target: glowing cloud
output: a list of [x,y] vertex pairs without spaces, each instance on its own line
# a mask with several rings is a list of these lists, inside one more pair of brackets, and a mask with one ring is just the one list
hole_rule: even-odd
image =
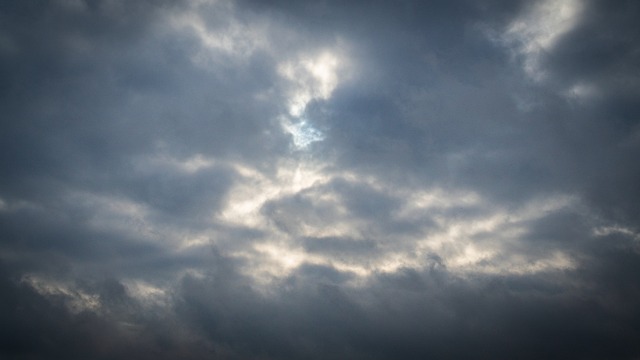
[[295,60],[282,62],[278,68],[279,74],[290,82],[291,87],[288,93],[288,114],[281,117],[281,123],[284,129],[293,136],[294,146],[298,149],[302,149],[314,142],[324,140],[324,135],[303,117],[309,103],[315,100],[327,100],[338,85],[340,71],[344,69],[344,63],[339,56],[332,52],[326,51],[314,56],[305,55]]
[[545,77],[545,71],[539,67],[540,56],[552,49],[561,36],[573,29],[579,20],[583,3],[579,0],[547,0],[535,4],[523,15],[512,22],[508,27],[503,35],[503,40],[508,44],[514,47],[516,54],[523,57],[523,69],[534,81],[542,81]]

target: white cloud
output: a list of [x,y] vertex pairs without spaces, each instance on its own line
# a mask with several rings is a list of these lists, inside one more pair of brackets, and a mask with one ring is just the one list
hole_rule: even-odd
[[28,285],[41,295],[52,297],[61,297],[65,300],[65,304],[71,313],[79,313],[87,310],[94,311],[98,311],[101,306],[100,300],[98,295],[85,292],[68,283],[39,276],[35,274],[27,274],[22,277],[21,282]]
[[536,81],[543,81],[546,76],[545,70],[540,67],[540,57],[549,52],[561,37],[575,27],[579,20],[583,6],[582,0],[545,0],[532,5],[526,13],[512,21],[502,36],[502,40],[509,46],[513,47],[515,53],[523,58],[522,67],[529,77]]
[[324,135],[305,119],[304,115],[308,104],[315,100],[326,100],[330,98],[334,90],[339,84],[339,80],[346,75],[346,61],[335,51],[324,50],[317,54],[304,54],[293,60],[283,61],[278,67],[279,74],[290,83],[287,99],[288,114],[281,116],[280,120],[283,127],[293,138],[294,146],[298,149],[303,149],[310,144],[324,139]]
[[279,65],[278,71],[282,76],[290,81],[293,85],[289,95],[289,114],[293,117],[300,117],[303,113],[308,103],[315,99],[325,100],[329,98],[331,94],[338,84],[338,71],[343,61],[333,52],[325,51],[316,56],[304,55],[297,59],[292,61],[286,61]]
[[[261,50],[270,51],[270,40],[269,23],[256,21],[247,23],[240,21],[236,16],[234,2],[225,0],[219,1],[192,1],[185,12],[169,15],[169,22],[173,28],[179,31],[185,31],[194,35],[200,41],[202,48],[191,57],[195,63],[203,67],[210,69],[232,65],[237,62],[245,61],[256,51]],[[216,22],[215,27],[208,25],[205,15],[216,14],[221,23]],[[220,58],[221,54],[227,56]]]
[[[541,254],[531,254],[515,245],[526,235],[531,222],[572,206],[577,202],[573,196],[561,195],[535,199],[515,209],[489,205],[489,201],[476,192],[439,189],[403,189],[353,173],[344,174],[331,172],[320,166],[313,168],[282,168],[277,179],[255,174],[232,192],[227,207],[220,218],[230,222],[239,221],[246,226],[261,229],[266,235],[253,249],[239,254],[253,264],[247,274],[261,281],[268,278],[285,276],[302,263],[325,265],[363,277],[382,272],[393,272],[405,267],[420,269],[427,265],[424,261],[430,254],[437,254],[450,271],[461,274],[476,273],[488,273],[519,274],[570,268],[576,266],[568,255],[553,249]],[[362,218],[350,212],[341,194],[328,184],[336,177],[349,180],[355,187],[359,183],[404,201],[402,206],[390,214],[390,221],[415,224],[419,227],[424,226],[421,234],[388,232],[377,223],[377,218]],[[330,254],[310,252],[301,247],[300,239],[326,237],[351,241],[373,241],[379,247],[374,257],[337,257]],[[306,205],[302,209],[285,207],[279,210],[277,217],[286,222],[282,228],[277,226],[261,211],[267,202],[293,196],[301,197]],[[460,218],[447,215],[447,210],[457,208],[479,209],[474,215]],[[434,218],[438,226],[421,225],[425,216]],[[315,212],[319,214],[331,213],[333,217],[319,217]],[[297,183],[296,178],[305,178],[305,184]]]

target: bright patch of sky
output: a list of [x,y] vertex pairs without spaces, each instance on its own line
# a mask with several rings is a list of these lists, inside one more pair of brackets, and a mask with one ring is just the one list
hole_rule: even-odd
[[523,57],[523,68],[527,75],[535,81],[543,81],[546,76],[545,71],[540,66],[540,57],[551,49],[563,35],[573,29],[578,22],[583,7],[581,0],[547,0],[533,4],[529,10],[510,24],[503,35],[503,39],[507,44],[514,46],[516,54]]
[[292,135],[293,139],[294,146],[299,149],[305,148],[310,144],[314,142],[324,140],[324,134],[309,123],[305,119],[297,123],[292,123],[286,120],[283,120],[284,129]]
[[326,100],[330,98],[332,93],[339,83],[338,74],[342,61],[337,55],[329,51],[325,51],[315,56],[306,55],[292,61],[286,61],[280,64],[278,72],[292,84],[288,94],[288,114],[281,117],[281,121],[283,128],[292,135],[295,149],[303,149],[313,142],[324,140],[324,135],[305,118],[305,112],[309,103],[316,100]]

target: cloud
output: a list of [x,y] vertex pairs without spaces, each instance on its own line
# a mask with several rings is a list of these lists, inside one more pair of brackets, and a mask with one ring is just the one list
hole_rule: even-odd
[[3,325],[0,356],[8,358],[185,358],[260,359],[535,358],[637,358],[639,284],[636,278],[639,264],[638,157],[637,5],[632,2],[573,1],[551,2],[307,2],[199,0],[173,2],[61,1],[0,4],[0,169],[0,315]]

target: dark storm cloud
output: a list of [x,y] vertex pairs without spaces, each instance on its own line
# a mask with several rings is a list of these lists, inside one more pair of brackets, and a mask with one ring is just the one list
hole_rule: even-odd
[[[358,70],[367,75],[336,90],[335,96],[316,115],[311,108],[310,116],[331,135],[321,145],[324,151],[335,154],[341,166],[374,171],[377,176],[395,176],[405,182],[408,178],[419,183],[455,183],[473,188],[482,187],[484,191],[508,199],[555,186],[546,182],[550,173],[536,156],[538,148],[548,148],[546,133],[531,138],[531,132],[546,132],[545,124],[531,124],[522,120],[528,118],[519,112],[513,98],[513,93],[534,91],[519,82],[521,77],[509,62],[504,50],[492,42],[482,31],[483,27],[503,23],[500,17],[492,18],[475,6],[437,5],[422,8],[418,5],[410,6],[410,11],[399,5],[397,11],[387,9],[393,16],[384,17],[382,9],[362,11],[381,11],[381,19],[366,21],[361,25],[371,32],[355,32],[354,39],[363,49],[355,55],[363,66]],[[383,42],[377,32],[392,39]],[[465,13],[460,8],[475,10]]]
[[[195,176],[162,161],[164,157],[176,157],[175,161],[186,161],[195,154],[244,157],[253,151],[246,161],[264,162],[258,154],[267,154],[270,146],[276,153],[285,147],[274,142],[258,140],[272,124],[269,119],[270,105],[254,102],[241,106],[232,105],[260,90],[261,85],[253,79],[270,76],[261,64],[248,64],[248,73],[228,72],[221,78],[193,65],[190,57],[199,47],[199,40],[187,33],[161,36],[170,29],[164,16],[185,6],[181,3],[67,2],[2,4],[2,34],[8,45],[2,52],[2,147],[0,197],[9,210],[3,214],[3,242],[11,251],[18,248],[30,252],[52,251],[72,262],[83,259],[145,258],[160,250],[157,244],[142,243],[138,238],[149,222],[188,224],[200,228],[202,218],[220,206],[236,172],[224,166],[212,166],[197,172]],[[130,214],[113,220],[111,224],[129,229],[97,229],[89,223],[111,216],[97,209],[96,205],[110,207],[111,198],[143,204],[151,214],[148,219],[133,218]],[[253,82],[247,87],[241,78]]]
[[98,359],[123,356],[140,359],[153,358],[175,358],[196,359],[211,355],[212,351],[201,341],[181,335],[175,337],[178,324],[172,319],[160,314],[142,313],[138,304],[128,296],[122,285],[113,279],[109,279],[89,285],[99,293],[99,297],[106,306],[105,313],[97,314],[87,311],[75,314],[70,313],[65,306],[63,297],[44,298],[30,287],[7,280],[4,271],[0,288],[3,293],[1,318],[3,323],[2,332],[2,356],[6,358],[18,358],[45,359],[53,356],[74,359],[90,357]]
[[[249,280],[237,274],[233,265],[220,258],[204,279],[184,278],[175,312],[187,326],[201,334],[191,340],[179,337],[176,332],[162,327],[152,330],[154,325],[170,323],[173,319],[147,319],[144,313],[125,317],[130,324],[111,323],[88,313],[71,317],[61,308],[29,292],[29,288],[16,288],[12,283],[6,307],[19,306],[27,310],[39,303],[38,312],[57,314],[50,322],[38,324],[24,316],[9,319],[17,328],[32,331],[19,340],[41,341],[39,336],[56,339],[54,343],[28,344],[13,341],[5,354],[51,354],[74,357],[87,354],[108,357],[124,354],[141,358],[152,355],[211,356],[217,355],[227,358],[356,358],[369,359],[443,357],[473,357],[510,358],[515,354],[527,358],[629,358],[639,351],[634,341],[640,329],[631,322],[638,317],[637,307],[623,301],[629,298],[629,291],[637,291],[637,281],[619,281],[619,272],[633,271],[638,259],[613,250],[606,257],[595,253],[600,259],[593,270],[600,274],[600,265],[607,269],[606,280],[614,280],[614,285],[609,285],[591,274],[569,273],[542,274],[538,276],[477,277],[465,280],[452,277],[435,258],[429,270],[418,272],[409,269],[371,279],[365,288],[355,289],[336,285],[325,276],[319,282],[315,271],[305,268],[278,286],[276,297],[262,295],[251,290]],[[135,307],[118,282],[107,281],[98,285],[104,302],[110,306],[112,319],[127,315]],[[86,345],[105,341],[110,346],[94,347]],[[15,293],[20,294],[20,305],[11,302]],[[576,283],[571,288],[563,283],[568,279]],[[128,331],[118,327],[136,326]],[[75,339],[86,340],[76,344]]]
[[[4,3],[0,12],[2,16],[2,113],[0,198],[2,202],[2,261],[18,279],[24,273],[46,273],[52,277],[91,278],[105,276],[154,278],[169,281],[186,268],[198,267],[208,256],[190,250],[169,254],[167,243],[161,244],[168,236],[189,237],[188,230],[167,235],[171,227],[203,228],[203,219],[220,206],[236,174],[230,167],[215,164],[192,173],[173,164],[188,161],[195,154],[244,157],[243,152],[253,146],[256,152],[246,160],[263,163],[262,155],[269,146],[277,153],[277,142],[257,141],[272,124],[269,119],[270,105],[263,103],[258,111],[250,105],[232,105],[258,91],[262,85],[253,81],[271,70],[258,63],[247,65],[249,73],[225,73],[226,78],[220,78],[193,64],[190,57],[199,49],[199,40],[188,33],[170,34],[166,14],[184,8],[181,3],[63,2],[34,2]],[[253,85],[242,85],[242,77]],[[156,224],[166,224],[162,230]]]
[[[174,37],[157,35],[165,25],[150,21],[174,7],[141,3],[137,5],[98,2],[83,9],[66,9],[55,4],[9,5],[5,5],[4,16],[7,36],[16,49],[3,55],[3,82],[5,86],[3,126],[3,166],[11,170],[3,182],[11,183],[12,179],[20,183],[31,175],[65,177],[67,181],[77,181],[78,169],[84,169],[84,176],[107,176],[114,171],[125,172],[130,156],[151,151],[161,142],[173,150],[189,154],[195,152],[221,154],[248,150],[263,153],[262,145],[256,149],[254,136],[260,137],[264,129],[270,126],[268,113],[273,111],[254,102],[240,106],[233,105],[256,91],[255,75],[263,70],[249,68],[249,74],[228,72],[220,78],[192,65],[190,57],[196,49],[198,40],[183,34]],[[243,85],[240,76],[253,83]],[[252,105],[258,105],[261,109],[252,109]],[[185,149],[183,143],[191,144]]]
[[580,148],[575,160],[582,176],[589,179],[586,189],[588,198],[608,216],[637,227],[638,219],[637,197],[639,173],[635,163],[640,151],[638,139],[640,109],[637,104],[640,93],[638,74],[638,28],[635,24],[635,16],[638,12],[638,4],[631,2],[623,2],[615,6],[601,1],[590,2],[583,19],[579,25],[562,39],[544,61],[553,77],[554,85],[565,89],[577,85],[590,86],[595,89],[593,95],[583,100],[575,111],[579,118],[567,124],[570,131],[577,133],[574,138]]
[[[215,1],[143,2],[62,0],[6,2],[0,5],[0,244],[0,357],[12,358],[359,359],[488,358],[629,359],[640,356],[639,266],[640,132],[638,125],[638,7],[635,2],[574,2],[452,1],[348,2]],[[324,139],[300,146],[287,124],[302,121]],[[291,109],[295,100],[305,100],[300,115]],[[562,13],[575,16],[554,24]]]
[[[526,358],[548,357],[553,358],[627,358],[638,351],[632,340],[638,336],[639,326],[623,319],[635,319],[638,315],[637,307],[612,308],[608,299],[600,298],[608,286],[589,274],[571,273],[554,273],[529,276],[482,276],[464,280],[453,277],[433,258],[430,270],[419,272],[407,269],[394,274],[375,277],[365,288],[357,290],[340,287],[325,281],[310,286],[306,269],[284,283],[283,298],[262,299],[256,294],[242,294],[242,289],[233,290],[237,300],[248,296],[252,302],[234,301],[233,305],[218,296],[215,302],[205,300],[215,294],[201,295],[202,289],[215,289],[227,283],[221,276],[210,277],[217,283],[206,286],[192,286],[185,296],[209,307],[195,318],[212,333],[231,327],[220,336],[232,336],[228,341],[243,352],[258,346],[253,352],[285,357],[352,358],[376,358],[473,357],[509,358],[513,353]],[[615,251],[597,261],[599,266],[612,267],[619,271],[634,271],[630,267],[637,266],[637,254],[623,262],[616,258],[621,253]],[[637,289],[637,281],[624,280],[625,286]],[[566,287],[566,279],[576,282],[573,287]],[[608,326],[614,326],[618,331],[612,332]],[[274,339],[272,331],[277,331],[278,336]]]

